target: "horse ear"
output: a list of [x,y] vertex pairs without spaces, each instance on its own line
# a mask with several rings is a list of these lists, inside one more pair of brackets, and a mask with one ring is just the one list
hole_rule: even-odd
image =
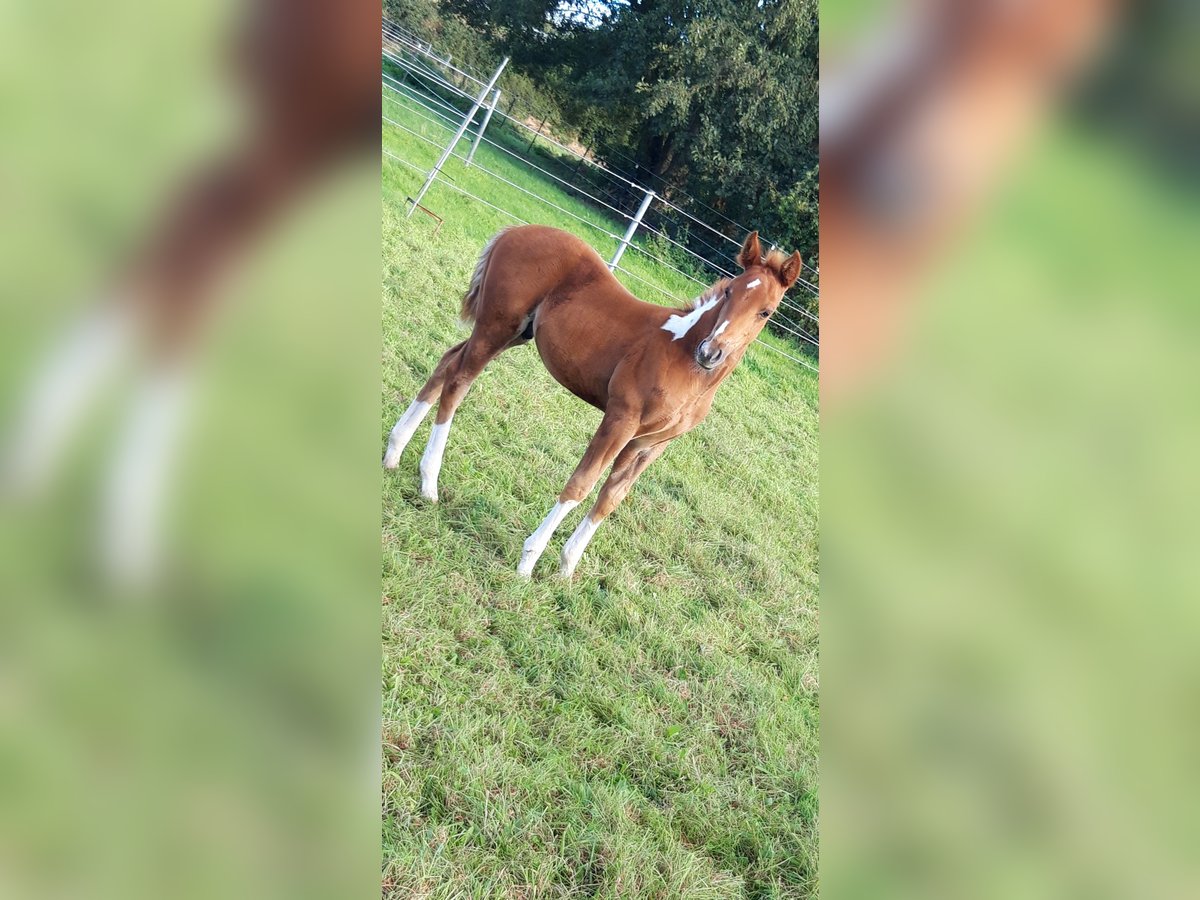
[[762,258],[761,249],[757,231],[753,231],[747,237],[737,258],[738,264],[745,270],[752,266],[761,264]]
[[798,280],[802,266],[802,258],[799,251],[795,251],[782,265],[780,272],[784,285],[785,290],[791,287]]

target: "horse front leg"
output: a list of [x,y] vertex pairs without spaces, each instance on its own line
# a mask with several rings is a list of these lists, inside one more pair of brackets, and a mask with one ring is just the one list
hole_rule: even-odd
[[626,411],[618,411],[610,406],[584,455],[559,497],[558,501],[541,524],[524,543],[521,559],[517,571],[521,575],[529,578],[537,561],[545,550],[554,532],[568,513],[588,496],[603,472],[626,447],[636,432],[639,417]]
[[561,554],[559,575],[564,578],[571,578],[584,551],[599,525],[621,503],[644,470],[665,451],[668,441],[641,447],[629,445],[618,455],[611,472],[590,512],[585,516],[564,546]]

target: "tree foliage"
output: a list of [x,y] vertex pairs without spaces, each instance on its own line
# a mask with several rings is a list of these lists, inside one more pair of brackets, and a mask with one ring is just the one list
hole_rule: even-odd
[[[470,28],[497,52],[512,56],[512,67],[537,81],[573,127],[618,169],[631,169],[668,199],[682,192],[698,198],[731,219],[760,230],[783,246],[799,248],[814,266],[817,252],[818,0],[441,0],[442,15]],[[388,5],[415,7],[420,0],[388,0]]]

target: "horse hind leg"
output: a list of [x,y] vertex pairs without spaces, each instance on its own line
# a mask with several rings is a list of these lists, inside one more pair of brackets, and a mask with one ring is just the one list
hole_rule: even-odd
[[386,469],[395,469],[404,450],[418,427],[435,402],[440,398],[448,369],[456,362],[467,342],[463,341],[449,349],[442,357],[430,377],[405,412],[398,420],[390,433],[387,447],[382,463]]
[[512,344],[514,328],[502,328],[499,334],[487,334],[494,329],[483,330],[478,327],[457,357],[447,368],[438,403],[438,409],[428,444],[420,462],[421,495],[432,502],[438,502],[437,483],[453,416],[473,382],[489,363]]

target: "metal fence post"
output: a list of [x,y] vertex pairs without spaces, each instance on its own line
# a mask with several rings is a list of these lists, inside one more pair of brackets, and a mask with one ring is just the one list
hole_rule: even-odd
[[613,271],[617,266],[626,248],[630,243],[645,213],[656,195],[652,189],[647,191],[638,210],[632,219],[612,259],[608,265],[609,270]]
[[500,98],[501,91],[498,89],[494,91],[491,102],[486,111],[482,124],[480,125],[471,148],[465,160],[465,165],[470,166],[476,151],[481,141]]
[[477,96],[471,109],[464,117],[454,136],[443,151],[418,192],[413,199],[413,205],[409,210],[406,217],[410,217],[434,181],[437,175],[463,136],[474,117],[483,104],[489,92],[493,90],[495,84],[509,61],[509,57],[505,57],[488,82]]
[[527,154],[531,152],[537,137],[541,136],[548,117],[544,116],[537,130],[526,149]]

